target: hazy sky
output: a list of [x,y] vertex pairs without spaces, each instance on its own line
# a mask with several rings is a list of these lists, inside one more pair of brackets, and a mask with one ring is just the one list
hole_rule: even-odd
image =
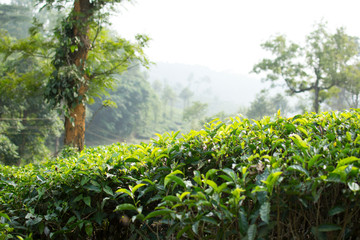
[[297,42],[304,41],[305,36],[313,30],[313,25],[323,19],[328,22],[328,26],[330,31],[342,26],[346,28],[348,34],[360,36],[360,0],[354,0],[271,0],[155,0],[138,0],[133,4],[126,3],[112,21],[113,25],[123,37],[132,39],[135,34],[140,33],[148,34],[152,39],[146,52],[152,61],[175,63],[196,64],[205,66],[218,71],[226,71],[247,74],[251,71],[253,65],[265,56],[265,52],[261,49],[260,44],[269,39],[269,37],[278,33],[284,34],[291,40]]

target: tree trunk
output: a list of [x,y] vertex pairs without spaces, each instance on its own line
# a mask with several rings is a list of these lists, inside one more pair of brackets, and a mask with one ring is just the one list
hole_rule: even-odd
[[314,88],[314,99],[313,106],[315,113],[319,113],[319,97],[320,89],[319,82],[320,84],[321,75],[320,68],[315,68],[315,72],[316,78],[315,84],[313,90]]
[[[74,43],[76,43],[78,48],[70,56],[70,61],[77,66],[80,72],[84,73],[85,82],[80,85],[78,96],[83,100],[88,88],[88,77],[84,72],[85,64],[90,47],[90,42],[88,34],[89,32],[89,19],[92,14],[91,10],[92,6],[89,0],[75,0],[73,11],[71,17],[74,21],[73,31]],[[77,100],[74,108],[73,103],[68,103],[69,116],[65,117],[65,134],[64,143],[65,145],[75,147],[80,151],[84,149],[85,133],[85,105],[83,101]]]
[[84,146],[85,132],[85,104],[81,103],[71,110],[70,117],[65,117],[65,133],[64,144],[68,146],[72,146],[77,148],[79,151],[83,150]]
[[314,90],[315,91],[314,95],[315,93],[314,100],[314,109],[315,113],[319,113],[319,97],[320,89],[317,85]]

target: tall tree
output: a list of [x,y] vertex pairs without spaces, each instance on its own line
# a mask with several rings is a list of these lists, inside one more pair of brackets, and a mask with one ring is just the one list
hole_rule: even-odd
[[[313,110],[319,113],[320,104],[322,100],[321,93],[327,91],[334,86],[341,85],[345,80],[345,72],[347,64],[359,56],[359,48],[355,38],[346,34],[343,28],[337,29],[335,34],[329,34],[326,29],[326,24],[320,23],[313,32],[308,35],[306,39],[306,45],[303,47],[294,43],[288,42],[284,36],[277,36],[261,45],[266,50],[271,52],[274,58],[270,59],[264,59],[253,67],[253,72],[258,73],[263,72],[267,73],[266,80],[275,81],[280,79],[284,80],[290,94],[300,93],[309,91],[313,92]],[[322,96],[328,96],[324,94]]]
[[[113,74],[123,72],[133,60],[138,59],[144,64],[148,63],[147,59],[143,56],[142,48],[146,45],[148,38],[142,35],[137,36],[138,44],[132,44],[120,38],[105,40],[106,39],[97,40],[107,20],[108,15],[103,13],[106,6],[113,7],[117,3],[124,2],[121,0],[114,0],[110,1],[98,0],[74,0],[69,14],[62,22],[55,34],[58,39],[58,47],[53,62],[55,69],[49,81],[46,97],[53,106],[57,106],[63,104],[65,111],[65,133],[64,144],[75,147],[79,150],[83,150],[85,135],[85,104],[92,92],[102,91],[113,82]],[[38,0],[49,8],[57,8],[61,9],[64,4],[70,1],[64,0]],[[96,54],[104,57],[103,59],[99,58]]]

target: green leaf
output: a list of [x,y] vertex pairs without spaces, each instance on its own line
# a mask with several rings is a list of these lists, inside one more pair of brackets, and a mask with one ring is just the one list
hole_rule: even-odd
[[172,181],[180,185],[180,186],[184,186],[182,187],[186,188],[186,186],[183,180],[179,177],[175,175],[167,175],[165,178],[164,182],[164,186],[166,187],[168,183]]
[[144,218],[144,221],[151,218],[161,215],[166,216],[170,214],[170,213],[174,213],[175,212],[169,209],[160,209],[162,210],[157,210],[150,213]]
[[71,44],[70,49],[72,53],[76,50],[77,50],[77,46],[76,45],[72,45]]
[[191,225],[188,225],[186,226],[181,230],[177,233],[176,239],[180,239],[183,234],[188,231],[191,227]]
[[254,240],[256,236],[257,232],[256,224],[251,224],[253,225],[250,225],[247,232],[248,240]]
[[204,216],[202,216],[200,220],[201,221],[203,221],[214,225],[218,225],[218,222],[214,219],[210,217]]
[[329,210],[328,214],[329,216],[333,216],[343,212],[345,211],[345,208],[341,206],[337,206]]
[[115,192],[118,193],[125,193],[131,197],[132,198],[134,198],[133,193],[126,189],[122,188],[120,189],[119,189]]
[[273,188],[278,179],[282,173],[283,172],[276,172],[269,174],[269,175],[266,180],[267,181],[263,181],[263,180],[261,181],[267,185],[267,189],[271,196],[273,189]]
[[232,178],[232,179],[236,184],[237,177],[235,173],[232,169],[226,168],[222,170],[222,171]]
[[319,232],[324,232],[337,231],[343,229],[339,226],[334,224],[323,224],[321,225],[317,228]]
[[100,193],[102,191],[101,188],[97,187],[99,186],[91,185],[87,185],[85,188],[91,191],[93,191],[97,193]]
[[86,233],[89,237],[91,237],[93,233],[93,227],[91,222],[87,222],[85,225],[85,229]]
[[317,154],[311,158],[308,163],[308,169],[310,170],[311,167],[316,163],[320,156],[321,158],[322,154]]
[[2,217],[8,220],[9,221],[11,221],[10,217],[6,214],[5,213],[1,213],[0,211],[0,217]]
[[121,204],[117,206],[116,207],[114,211],[118,211],[129,210],[133,210],[137,211],[137,209],[133,204],[125,203],[123,204]]
[[114,194],[111,188],[107,185],[105,186],[104,186],[103,190],[105,190],[103,191],[109,195],[113,196]]
[[179,198],[175,196],[171,195],[167,195],[169,196],[166,196],[161,200],[165,201],[176,202],[176,203],[180,202]]
[[84,203],[90,207],[91,207],[91,198],[88,196],[83,198]]
[[218,190],[218,186],[217,185],[214,181],[210,180],[205,180],[205,183],[212,187],[216,192]]
[[359,161],[360,159],[354,156],[350,156],[352,157],[348,157],[343,159],[338,162],[337,168],[341,166],[346,165],[355,161]]
[[90,179],[89,177],[83,177],[81,181],[81,184],[82,186],[86,184]]
[[260,216],[262,220],[263,221],[268,224],[269,224],[270,212],[270,202],[267,201],[263,203],[260,208]]
[[208,178],[210,177],[218,171],[217,169],[209,169],[211,170],[207,171],[206,175],[206,179],[210,179]]
[[182,201],[184,197],[190,194],[190,192],[184,192],[180,195],[179,199]]
[[141,161],[135,158],[128,158],[123,162],[130,163],[136,163]]
[[81,194],[77,196],[74,200],[74,202],[76,202],[83,199],[83,195]]
[[308,149],[309,148],[308,144],[304,141],[302,140],[300,136],[296,134],[292,134],[290,137],[296,145],[300,148]]
[[292,165],[288,167],[287,170],[295,170],[304,174],[307,176],[309,176],[309,172],[301,166],[299,165]]
[[136,191],[138,189],[141,187],[147,185],[145,184],[137,184],[137,185],[133,187],[132,191],[133,195]]

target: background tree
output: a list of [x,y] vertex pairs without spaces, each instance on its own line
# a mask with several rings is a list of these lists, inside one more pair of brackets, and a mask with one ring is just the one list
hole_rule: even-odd
[[313,94],[313,111],[319,112],[320,103],[325,99],[321,99],[321,95],[325,97],[328,95],[323,94],[334,86],[340,85],[344,83],[346,66],[353,60],[357,58],[359,53],[359,48],[355,38],[346,34],[343,28],[337,29],[336,34],[329,34],[326,30],[326,24],[320,23],[313,32],[308,35],[306,39],[306,44],[303,48],[294,43],[288,43],[285,37],[281,35],[275,37],[261,45],[265,50],[269,51],[276,57],[272,59],[264,59],[253,67],[253,72],[258,73],[263,72],[267,73],[266,80],[275,81],[280,79],[284,80],[290,94],[294,94],[311,91]]
[[88,106],[89,111],[93,113],[93,116],[89,115],[88,122],[88,129],[86,135],[86,143],[90,145],[108,144],[121,141],[133,134],[138,137],[144,135],[147,129],[145,127],[150,124],[147,117],[152,109],[151,99],[154,95],[149,83],[146,78],[145,74],[141,71],[139,67],[135,67],[121,75],[117,81],[117,87],[113,90],[109,90],[108,94],[105,97],[110,99],[114,103],[116,107],[102,108],[104,101],[98,98],[94,104]]
[[[149,62],[143,55],[142,48],[145,47],[148,38],[144,36],[137,36],[138,44],[133,44],[121,38],[112,36],[107,38],[106,34],[102,34],[104,30],[103,26],[106,22],[108,14],[104,14],[105,7],[113,7],[114,4],[122,2],[121,0],[107,1],[99,0],[74,0],[72,3],[72,8],[68,16],[64,18],[60,26],[54,33],[58,40],[58,46],[53,60],[54,70],[47,86],[46,97],[50,104],[55,107],[61,105],[65,108],[65,133],[64,144],[75,147],[79,150],[82,150],[84,146],[85,132],[86,102],[90,96],[96,96],[114,82],[114,73],[118,74],[126,70],[129,65],[136,59],[145,65]],[[40,3],[45,3],[45,7],[62,9],[67,0],[40,0]]]
[[[161,98],[162,98],[164,110],[164,118],[167,118],[172,119],[173,117],[173,109],[174,101],[175,101],[177,97],[175,92],[174,91],[168,84],[164,84],[164,86]],[[170,108],[169,115],[167,113],[167,108],[168,104]]]
[[287,113],[289,109],[289,107],[287,103],[287,101],[284,96],[283,96],[279,93],[272,97],[269,97],[269,92],[265,90],[264,90],[257,94],[255,98],[251,103],[249,108],[247,109],[246,114],[247,117],[252,119],[259,120],[263,118],[265,116],[270,116],[276,113],[280,110],[280,111],[283,115]]
[[[1,5],[0,10],[7,9],[0,17],[5,21],[1,24],[0,35],[2,41],[0,41],[0,118],[0,161],[6,164],[19,164],[21,160],[28,162],[42,159],[50,153],[49,146],[55,152],[56,140],[60,134],[61,122],[56,112],[49,110],[48,104],[44,103],[43,96],[46,82],[51,72],[52,67],[48,57],[50,53],[47,48],[51,45],[43,44],[45,38],[40,31],[40,25],[35,21],[35,26],[29,28],[32,17],[36,17],[32,1],[12,1],[13,3],[9,5]],[[42,51],[37,51],[40,47]]]
[[246,116],[249,118],[258,120],[264,117],[264,116],[268,116],[272,114],[272,110],[268,102],[267,95],[268,94],[263,91],[261,93],[257,94],[254,100],[255,101],[252,101],[249,108],[246,112]]
[[191,106],[190,106],[184,110],[184,114],[183,119],[186,121],[196,120],[200,120],[205,114],[207,110],[208,104],[206,103],[202,103],[198,101],[194,101],[196,102],[193,102]]
[[190,89],[189,87],[184,87],[186,88],[183,88],[179,95],[179,96],[183,101],[183,107],[184,109],[188,107],[189,107],[190,100],[191,98],[194,94]]

